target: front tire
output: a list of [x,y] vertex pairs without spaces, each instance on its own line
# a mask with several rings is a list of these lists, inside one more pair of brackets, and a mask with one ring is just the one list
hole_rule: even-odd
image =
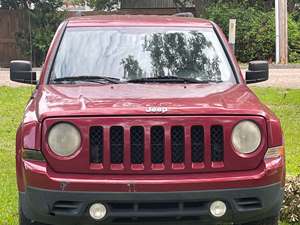
[[276,217],[269,218],[264,220],[253,222],[242,224],[234,224],[237,225],[277,225],[279,224],[278,219],[279,217],[276,216]]

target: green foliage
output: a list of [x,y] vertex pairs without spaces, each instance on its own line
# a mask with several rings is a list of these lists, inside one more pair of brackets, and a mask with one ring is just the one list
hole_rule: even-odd
[[0,0],[0,2],[1,8],[8,9],[21,9],[28,8],[28,6],[30,2],[31,1],[23,0]]
[[[296,19],[294,16],[296,16],[296,13],[289,16],[288,24],[289,36],[289,61],[291,62],[295,62],[300,63],[300,18]],[[299,17],[300,17],[300,13],[299,12]]]
[[30,11],[32,31],[32,47],[33,47],[32,51],[34,64],[38,65],[42,64],[47,52],[49,46],[56,30],[60,23],[64,20],[65,16],[65,12],[57,11],[58,8],[63,4],[62,0],[49,0],[47,1],[38,1],[35,6],[34,10]]
[[[233,3],[239,1],[233,1],[228,3],[222,2],[210,6],[207,10],[208,18],[214,21],[221,26],[226,35],[228,34],[229,26],[229,19],[237,19],[237,29],[236,52],[237,57],[240,62],[248,62],[252,60],[264,60],[275,61],[275,16],[274,9],[265,10],[262,4],[258,2],[252,6],[248,5],[250,1],[245,1],[241,4]],[[289,34],[290,62],[296,62],[300,60],[300,23],[295,20],[296,12],[289,17]]]
[[96,10],[100,10],[111,11],[118,8],[119,4],[120,4],[120,0],[89,0],[87,1],[89,6],[96,9]]
[[[26,9],[30,18],[31,33],[27,29],[26,31],[22,31],[16,34],[17,44],[24,56],[29,59],[32,54],[33,62],[34,66],[41,66],[46,55],[49,46],[56,30],[59,25],[64,19],[66,15],[64,12],[58,10],[63,4],[63,0],[23,0],[10,0],[6,0],[9,4],[2,5],[2,8],[15,9]],[[33,10],[28,8],[28,7],[31,3],[34,4]]]
[[267,59],[274,58],[275,46],[275,17],[273,12],[264,12],[252,7],[245,8],[245,7],[233,4],[226,4],[222,3],[211,6],[208,10],[209,19],[214,21],[221,26],[226,35],[228,34],[229,26],[229,19],[237,18],[237,29],[236,52],[237,57],[239,61],[243,62],[247,62],[252,60],[263,59]]
[[285,194],[284,205],[281,211],[281,219],[282,219],[291,223],[300,223],[300,175],[297,177],[292,177],[287,179],[287,182],[285,188]]

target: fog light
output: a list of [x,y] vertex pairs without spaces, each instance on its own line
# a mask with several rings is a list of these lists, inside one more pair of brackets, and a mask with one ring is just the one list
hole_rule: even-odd
[[92,205],[89,210],[90,216],[95,220],[101,220],[106,216],[107,212],[106,208],[103,204],[99,203],[96,203]]
[[226,204],[224,202],[220,201],[216,201],[212,203],[210,207],[210,210],[211,214],[215,217],[219,217],[217,218],[224,216],[227,210]]

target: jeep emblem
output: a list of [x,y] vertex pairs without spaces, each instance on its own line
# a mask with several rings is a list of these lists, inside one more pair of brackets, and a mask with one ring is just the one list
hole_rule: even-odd
[[168,108],[166,107],[148,107],[147,109],[146,107],[146,112],[149,113],[164,113],[168,112]]

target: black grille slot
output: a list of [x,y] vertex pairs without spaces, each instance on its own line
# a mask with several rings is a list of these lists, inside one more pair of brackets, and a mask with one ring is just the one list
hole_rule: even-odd
[[90,162],[93,163],[102,163],[103,161],[103,127],[96,126],[98,127],[91,127],[90,130]]
[[115,127],[111,127],[110,132],[110,147],[111,159],[111,163],[116,164],[118,164],[123,163],[124,145],[124,131],[123,127],[117,126],[113,126]]
[[156,126],[151,128],[151,157],[152,163],[156,164],[165,162],[164,161],[164,147],[165,149],[164,142],[165,137],[164,134],[164,128],[160,126]]
[[59,202],[55,202],[53,205],[51,213],[53,215],[66,215],[70,216],[71,215],[75,215],[79,213],[82,205],[80,202],[68,201],[57,201]]
[[175,163],[180,163],[184,162],[184,156],[185,144],[184,127],[180,126],[173,126],[171,130],[171,136],[172,154],[172,162]]
[[131,128],[131,162],[134,164],[142,164],[144,161],[144,128],[140,126],[136,126]]
[[151,203],[142,203],[138,204],[138,207],[139,211],[152,211],[159,210],[159,211],[167,209],[169,210],[173,209],[177,209],[179,206],[180,205],[176,202],[156,202],[158,203],[153,202]]
[[205,201],[183,202],[185,201],[180,202],[176,201],[166,202],[153,201],[155,202],[137,202],[133,203],[119,202],[107,203],[111,213],[112,217],[114,223],[124,223],[125,221],[131,223],[138,222],[142,223],[149,222],[156,222],[158,223],[164,221],[169,222],[173,222],[199,220],[202,214],[206,213],[209,208],[209,202]]
[[211,127],[211,142],[212,160],[214,162],[220,162],[224,160],[224,142],[223,127],[221,126],[215,126]]
[[203,162],[204,158],[204,130],[202,126],[193,126],[191,129],[191,138],[192,156],[192,162],[196,163],[199,162]]
[[253,210],[255,209],[262,208],[262,202],[257,198],[239,198],[241,199],[236,199],[236,202],[239,207],[243,209]]

